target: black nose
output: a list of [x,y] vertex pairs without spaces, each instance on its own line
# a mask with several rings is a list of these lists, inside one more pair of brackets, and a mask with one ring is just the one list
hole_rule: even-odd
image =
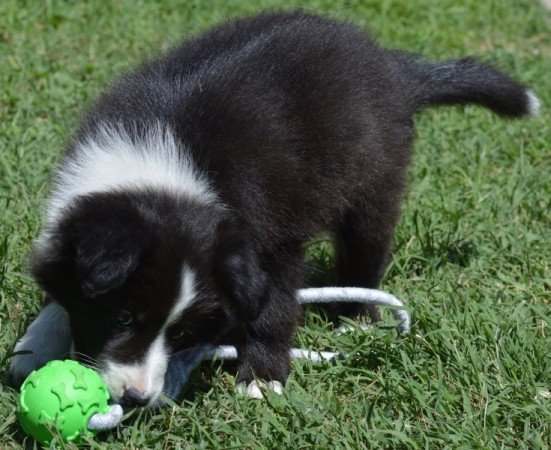
[[134,388],[130,388],[125,390],[122,398],[122,402],[123,406],[135,407],[136,406],[144,406],[148,404],[150,397],[141,392]]

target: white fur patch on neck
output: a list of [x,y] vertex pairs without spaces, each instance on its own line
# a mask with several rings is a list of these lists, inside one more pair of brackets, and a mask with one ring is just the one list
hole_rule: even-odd
[[158,123],[149,128],[142,137],[133,137],[121,126],[105,125],[100,127],[95,135],[91,135],[75,145],[74,153],[69,154],[59,167],[47,218],[49,223],[54,222],[75,197],[88,194],[127,189],[156,188],[176,194],[193,198],[205,203],[212,203],[216,197],[205,179],[195,167],[187,150],[178,142],[170,129]]

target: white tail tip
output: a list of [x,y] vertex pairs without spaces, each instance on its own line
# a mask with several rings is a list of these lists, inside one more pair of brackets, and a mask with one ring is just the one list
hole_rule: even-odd
[[528,105],[528,112],[529,114],[534,116],[538,115],[541,107],[541,103],[539,99],[536,95],[532,90],[527,90],[526,93]]

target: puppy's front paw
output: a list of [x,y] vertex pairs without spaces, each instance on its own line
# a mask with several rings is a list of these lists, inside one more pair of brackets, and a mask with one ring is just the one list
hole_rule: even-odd
[[256,399],[263,399],[265,395],[261,392],[268,389],[279,395],[283,394],[283,387],[282,383],[278,381],[274,381],[266,382],[259,380],[254,380],[247,385],[245,381],[237,383],[237,392],[241,395]]

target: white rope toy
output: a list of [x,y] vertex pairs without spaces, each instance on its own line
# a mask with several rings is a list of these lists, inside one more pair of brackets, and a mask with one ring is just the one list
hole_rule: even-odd
[[[390,307],[394,318],[399,321],[398,329],[401,334],[408,334],[410,330],[410,316],[403,303],[393,295],[376,289],[335,287],[323,287],[321,288],[313,288],[301,289],[297,291],[297,299],[300,304],[317,303],[361,303],[369,305]],[[181,378],[179,385],[185,384],[190,373],[201,361],[214,359],[221,360],[232,360],[238,357],[237,349],[233,346],[206,346],[198,349],[188,357],[187,366],[182,367]],[[116,427],[123,418],[123,411],[121,405],[113,404],[107,413],[102,414],[98,413],[91,417],[87,425],[90,430],[107,430]],[[294,348],[290,350],[290,359],[308,359],[315,364],[333,360],[341,354],[337,352],[315,351],[304,349]]]
[[302,304],[313,303],[333,303],[342,302],[363,303],[369,305],[391,307],[395,319],[399,322],[398,328],[401,334],[408,334],[410,329],[410,317],[402,302],[394,296],[386,292],[375,289],[348,287],[325,287],[321,288],[314,288],[300,289],[297,294],[298,301]]
[[106,413],[96,413],[89,419],[88,426],[89,430],[95,430],[100,431],[112,429],[118,425],[122,419],[123,415],[123,410],[121,406],[117,404],[110,405],[110,410]]

